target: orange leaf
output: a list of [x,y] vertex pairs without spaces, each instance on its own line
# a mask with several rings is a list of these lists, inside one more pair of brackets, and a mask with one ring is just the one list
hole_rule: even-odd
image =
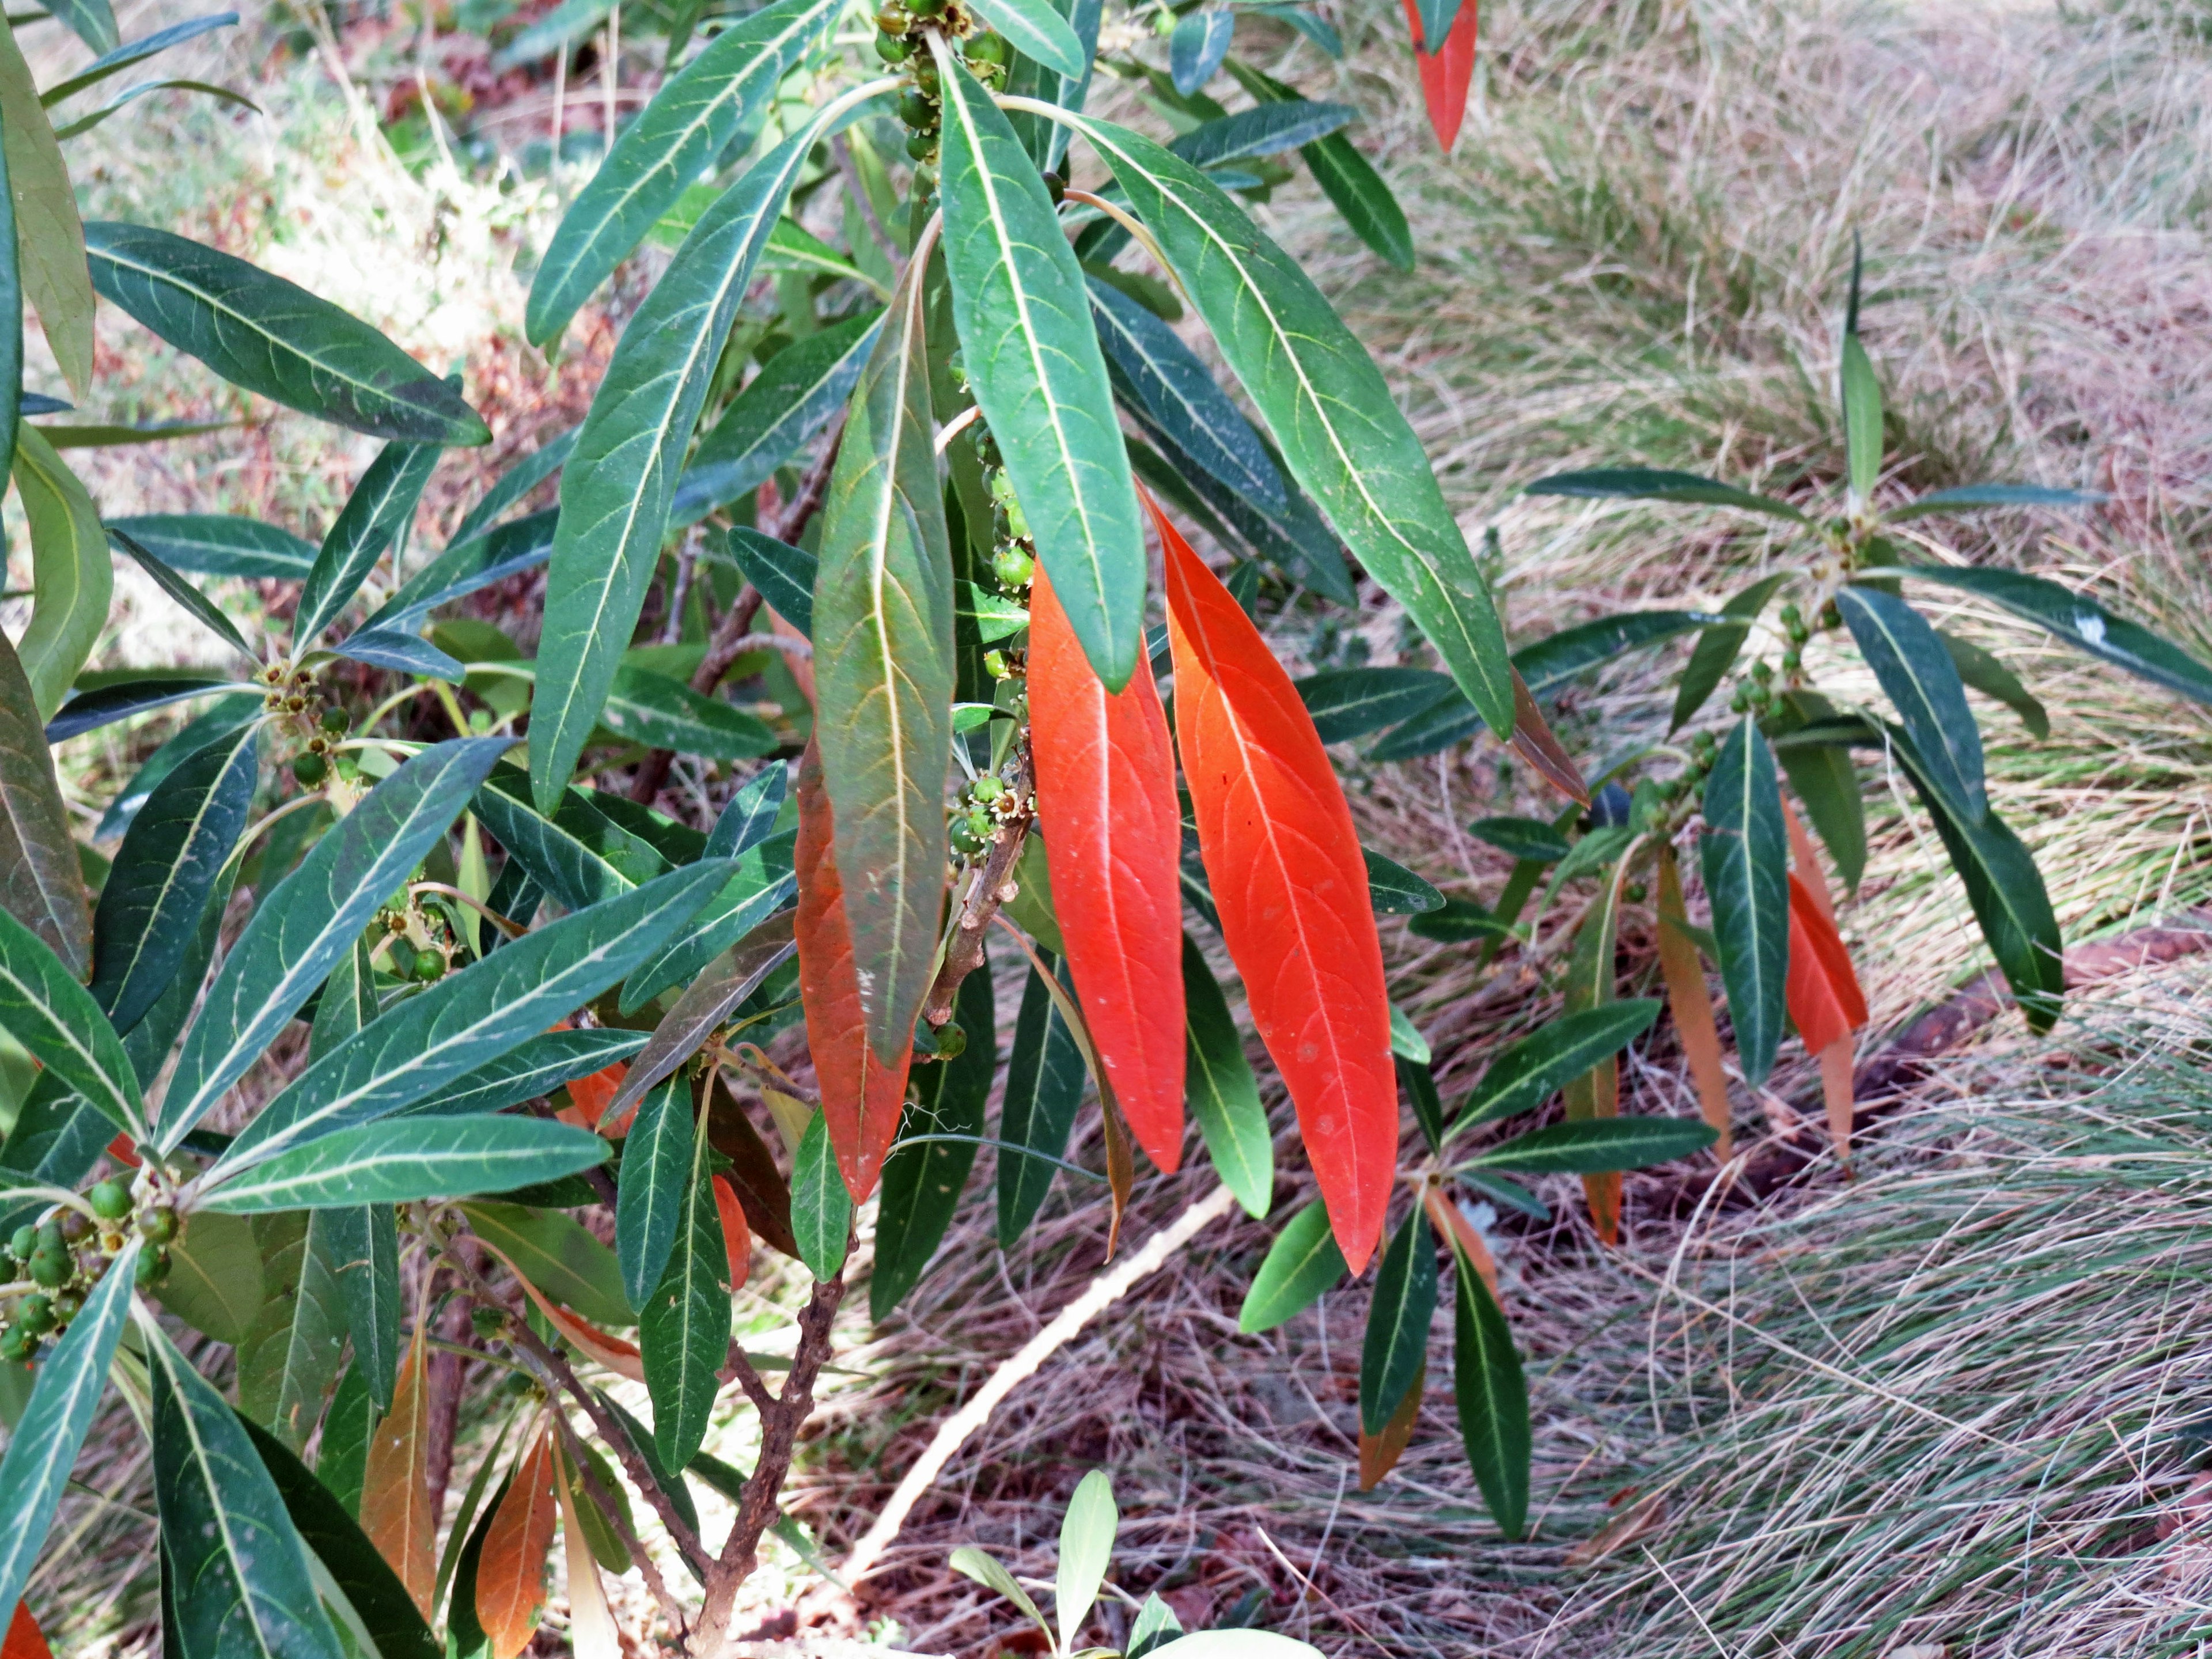
[[573,1106],[561,1110],[556,1115],[581,1127],[596,1128],[626,1076],[626,1063],[616,1062],[595,1073],[572,1079],[567,1085]]
[[1793,867],[1807,885],[1808,892],[1832,927],[1835,925],[1836,915],[1829,887],[1814,845],[1785,793],[1782,794],[1781,804],[1788,835]]
[[106,1148],[106,1155],[123,1166],[135,1169],[140,1166],[140,1158],[136,1153],[129,1132],[118,1132]]
[[640,1349],[626,1340],[612,1336],[550,1299],[515,1267],[514,1263],[495,1246],[479,1238],[477,1242],[505,1265],[540,1312],[570,1342],[592,1361],[630,1380],[642,1382],[645,1379]]
[[1676,1030],[1699,1097],[1702,1115],[1719,1137],[1714,1151],[1723,1164],[1732,1157],[1732,1125],[1721,1048],[1708,987],[1698,947],[1682,929],[1687,919],[1673,847],[1663,844],[1659,854],[1657,951]]
[[1847,1033],[1818,1052],[1826,1115],[1838,1158],[1847,1169],[1855,1103],[1854,1082],[1854,1044]]
[[1416,1427],[1425,1388],[1427,1365],[1424,1360],[1399,1405],[1379,1434],[1369,1435],[1363,1427],[1358,1436],[1358,1467],[1359,1491],[1370,1491],[1384,1479],[1406,1451]]
[[725,1243],[732,1291],[743,1286],[747,1279],[750,1250],[750,1235],[745,1213],[735,1189],[725,1176],[716,1175],[712,1177],[712,1188]]
[[795,926],[802,1001],[825,1123],[842,1177],[856,1204],[872,1193],[901,1116],[911,1056],[911,1042],[895,1066],[886,1066],[874,1056],[867,1039],[848,923],[842,905],[843,886],[835,860],[833,814],[815,745],[810,741],[802,758],[796,787],[799,822],[793,857],[798,884]]
[[1869,1011],[1845,948],[1837,931],[1805,883],[1794,872],[1790,877],[1790,948],[1784,1003],[1808,1049],[1817,1054],[1868,1023]]
[[1255,1024],[1289,1091],[1340,1251],[1355,1275],[1364,1269],[1382,1227],[1398,1149],[1399,1111],[1382,957],[1362,850],[1330,760],[1291,682],[1242,608],[1146,495],[1165,552],[1170,638],[1176,672],[1176,723],[1203,859],[1231,955],[1243,977]]
[[430,1504],[427,1470],[428,1444],[427,1353],[422,1328],[419,1321],[397,1381],[392,1409],[378,1425],[367,1455],[360,1516],[362,1530],[403,1583],[426,1620],[432,1618],[435,1571],[434,1555],[437,1517]]
[[493,1659],[514,1659],[529,1645],[537,1629],[545,1595],[545,1578],[556,1512],[553,1476],[553,1436],[550,1427],[541,1432],[520,1462],[487,1531],[477,1569],[476,1606],[479,1622],[488,1638]]
[[1424,1206],[1435,1230],[1447,1245],[1455,1238],[1460,1249],[1480,1273],[1494,1301],[1502,1303],[1496,1263],[1480,1234],[1455,1203],[1438,1187],[1427,1187],[1423,1196]]
[[6,1633],[4,1643],[0,1643],[0,1659],[52,1659],[51,1650],[27,1603],[19,1601]]
[[1423,38],[1418,0],[1405,0],[1419,70],[1433,131],[1443,152],[1450,153],[1462,123],[1474,62],[1477,33],[1477,0],[1463,0],[1440,52],[1431,54]]
[[1179,855],[1181,831],[1173,749],[1148,662],[1141,658],[1123,691],[1109,695],[1099,681],[1040,568],[1031,592],[1028,684],[1037,796],[1054,909],[1082,1010],[1113,1092],[1137,1141],[1161,1170],[1175,1171],[1182,1149],[1185,1067]]

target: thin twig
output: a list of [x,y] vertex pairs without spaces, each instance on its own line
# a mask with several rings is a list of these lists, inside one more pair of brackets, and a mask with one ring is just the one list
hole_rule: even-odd
[[955,998],[961,982],[984,961],[986,933],[1002,904],[1015,893],[1011,875],[1021,855],[1031,819],[1030,752],[1026,735],[1012,750],[1006,779],[1022,806],[1018,815],[997,829],[989,851],[962,901],[942,965],[924,1003],[924,1017],[933,1029],[941,1028],[951,1020]]

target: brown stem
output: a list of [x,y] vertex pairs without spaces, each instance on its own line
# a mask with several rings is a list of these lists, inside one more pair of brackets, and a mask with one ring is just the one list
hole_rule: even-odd
[[551,1413],[565,1443],[568,1458],[588,1498],[616,1528],[650,1592],[662,1607],[673,1629],[682,1630],[689,1620],[686,1607],[671,1591],[636,1534],[624,1504],[605,1486],[592,1462],[580,1455],[581,1440],[563,1413],[556,1411]]
[[756,1568],[759,1539],[778,1516],[778,1501],[795,1451],[799,1432],[811,1413],[814,1389],[830,1351],[832,1326],[845,1289],[842,1275],[817,1282],[799,1321],[799,1338],[782,1389],[762,1409],[762,1449],[753,1473],[745,1482],[738,1517],[720,1555],[708,1571],[706,1601],[692,1650],[696,1659],[714,1659],[731,1643],[736,1592]]
[[[432,1351],[427,1364],[426,1380],[428,1392],[425,1471],[429,1503],[441,1506],[451,1478],[460,1401],[468,1363],[459,1354],[447,1348]],[[456,1297],[438,1316],[436,1335],[456,1348],[465,1347],[471,1334],[466,1302]]]
[[984,961],[986,933],[1002,904],[1014,894],[1012,874],[1021,856],[1033,810],[1030,752],[1026,735],[1014,744],[1004,779],[1012,787],[1021,810],[995,832],[991,848],[963,900],[942,966],[925,1000],[923,1015],[933,1029],[950,1023],[959,984]]

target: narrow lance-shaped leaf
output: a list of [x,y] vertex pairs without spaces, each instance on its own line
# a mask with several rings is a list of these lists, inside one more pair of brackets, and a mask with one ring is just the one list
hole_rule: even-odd
[[368,1448],[361,1510],[362,1529],[397,1575],[425,1619],[434,1615],[435,1514],[428,1488],[428,1398],[427,1332],[418,1324],[398,1376],[391,1408],[378,1425]]
[[212,514],[155,514],[131,516],[108,520],[108,528],[125,533],[175,569],[198,574],[298,580],[313,565],[316,547],[288,531],[243,516]]
[[88,1296],[68,1329],[39,1363],[28,1400],[12,1429],[4,1457],[0,1457],[0,1492],[7,1502],[9,1526],[0,1529],[0,1619],[9,1619],[44,1550],[64,1491],[107,1382],[109,1367],[131,1306],[131,1287],[141,1243],[133,1237]]
[[[36,309],[58,367],[80,401],[88,396],[93,372],[94,296],[86,263],[86,239],[72,185],[58,143],[10,24],[0,24],[0,140],[3,138],[21,295]],[[110,15],[96,52],[114,45],[114,25]],[[107,12],[106,0],[76,0],[77,5]]]
[[867,1039],[878,1061],[892,1065],[908,1047],[934,964],[945,857],[943,800],[950,749],[953,684],[951,570],[933,448],[922,301],[925,260],[910,261],[874,354],[856,387],[826,499],[814,596],[817,704],[814,733],[824,787],[834,811],[837,868],[845,874],[843,904]]
[[688,1187],[694,1153],[692,1109],[686,1081],[678,1074],[647,1094],[625,1142],[616,1210],[616,1243],[623,1270],[624,1290],[633,1307],[641,1307],[662,1278],[675,1237]]
[[[1415,57],[1431,123],[1441,150],[1449,155],[1461,130],[1474,64],[1477,27],[1477,0],[1462,0],[1440,47],[1422,24],[1423,0],[1405,0],[1406,11],[1413,31]],[[1435,0],[1427,2],[1440,17],[1445,14]]]
[[1718,1137],[1717,1157],[1725,1164],[1733,1156],[1732,1123],[1720,1042],[1699,951],[1686,931],[1689,924],[1673,845],[1662,843],[1658,856],[1656,901],[1658,921],[1656,945],[1677,1036],[1698,1093],[1702,1115]]
[[757,925],[694,980],[662,1021],[602,1109],[609,1127],[619,1124],[631,1103],[641,1097],[645,1091],[691,1057],[747,996],[791,954],[793,948],[794,912],[784,911]]
[[1055,913],[1085,1018],[1116,1103],[1146,1153],[1164,1171],[1179,1168],[1182,1137],[1185,1066],[1182,944],[1177,872],[1182,834],[1173,749],[1148,662],[1139,660],[1120,693],[1109,693],[1086,660],[1048,574],[1039,570],[1032,590],[1028,684],[1036,790]]
[[1755,1090],[1769,1073],[1782,1031],[1788,957],[1787,845],[1773,754],[1752,715],[1746,715],[1723,740],[1704,788],[1700,858],[1738,1054],[1745,1079]]
[[1981,740],[1954,664],[1935,630],[1905,602],[1876,588],[1847,585],[1837,593],[1836,601],[1854,640],[1904,724],[1936,787],[1946,792],[1966,816],[1978,819],[1988,810]]
[[0,142],[0,480],[12,475],[16,432],[22,410],[23,324],[24,295],[12,179],[5,142]]
[[533,701],[530,781],[538,808],[549,813],[558,801],[621,665],[658,559],[680,469],[732,322],[767,239],[826,121],[840,110],[834,101],[787,141],[756,164],[702,216],[623,334],[562,472],[560,518],[549,574],[539,660],[543,681]]
[[138,1081],[116,1032],[90,993],[73,978],[51,950],[12,915],[0,910],[0,1024],[31,1054],[118,1127],[137,1136],[143,1134],[143,1109]]
[[258,1659],[339,1659],[343,1650],[316,1593],[307,1553],[244,1427],[228,1403],[178,1351],[148,1312],[138,1318],[147,1349],[153,1408],[154,1485],[160,1514],[162,1547],[174,1569],[174,1609],[183,1653],[253,1655]]
[[1679,683],[1668,729],[1679,729],[1698,711],[1732,666],[1754,620],[1786,578],[1786,573],[1775,573],[1757,580],[1728,599],[1720,614],[1740,620],[1708,627],[1701,633]]
[[[1411,233],[1402,208],[1373,167],[1343,132],[1336,132],[1301,146],[1300,154],[1315,179],[1346,222],[1368,247],[1399,270],[1411,271],[1415,254]],[[1241,86],[1258,100],[1283,101],[1297,96],[1291,88],[1233,58],[1227,65]],[[1298,9],[1285,8],[1292,24],[1316,21]]]
[[791,1223],[802,1261],[817,1280],[833,1278],[842,1269],[849,1246],[853,1201],[841,1177],[823,1116],[818,1111],[810,1119],[793,1154],[791,1188]]
[[1658,1012],[1658,1003],[1650,999],[1609,1000],[1564,1014],[1509,1045],[1493,1059],[1479,1085],[1463,1103],[1452,1127],[1453,1132],[1509,1117],[1539,1107],[1570,1080],[1583,1076],[1650,1028]]
[[1509,1539],[1518,1539],[1525,1529],[1533,1439],[1525,1380],[1502,1309],[1455,1235],[1455,1390],[1462,1438],[1476,1481],[1494,1520]]
[[354,597],[377,562],[410,525],[418,501],[441,454],[437,445],[388,444],[365,471],[325,538],[302,587],[292,632],[295,655],[312,648]]
[[575,313],[706,167],[724,152],[750,116],[763,107],[787,72],[811,49],[839,12],[836,0],[781,0],[726,28],[663,84],[637,118],[624,128],[595,173],[564,215],[532,279],[526,313],[526,336],[542,347],[561,335]]
[[120,37],[109,0],[64,0],[51,9],[50,15],[60,20],[95,52],[106,53],[112,51]]
[[324,836],[257,911],[229,951],[187,1036],[164,1098],[160,1145],[170,1150],[262,1052],[366,927],[371,915],[404,881],[465,805],[509,742],[501,738],[449,741],[414,757],[365,797],[335,830]]
[[1249,1215],[1264,1218],[1272,1202],[1273,1146],[1263,1103],[1228,1003],[1194,941],[1186,933],[1182,945],[1190,1104],[1215,1170]]
[[520,1461],[489,1521],[475,1572],[474,1612],[487,1640],[489,1659],[517,1659],[536,1633],[545,1595],[545,1576],[557,1512],[553,1487],[553,1431],[550,1426],[540,1432]]
[[17,434],[13,474],[28,524],[32,550],[33,613],[16,648],[41,719],[53,715],[106,626],[112,589],[112,562],[96,508],[84,486],[33,426],[22,425]]
[[313,1213],[313,1240],[336,1278],[342,1311],[352,1345],[353,1364],[379,1411],[392,1409],[400,1358],[400,1291],[398,1234],[395,1211],[386,1204],[329,1207]]
[[1287,1224],[1271,1247],[1239,1310],[1239,1331],[1252,1335],[1281,1324],[1310,1305],[1343,1279],[1348,1269],[1333,1233],[1325,1204],[1316,1201],[1305,1206]]
[[1091,59],[1065,17],[1046,0],[980,0],[974,9],[981,20],[1001,34],[1023,55],[1071,80],[1088,76]]
[[1436,1249],[1420,1207],[1411,1208],[1384,1253],[1373,1291],[1363,1346],[1359,1380],[1361,1428],[1370,1436],[1381,1433],[1425,1363],[1430,1326],[1436,1305],[1438,1283]]
[[1177,730],[1202,853],[1224,939],[1243,979],[1255,1024],[1283,1076],[1346,1261],[1362,1270],[1381,1232],[1395,1162],[1399,1113],[1380,945],[1357,834],[1327,753],[1291,682],[1249,618],[1166,520],[1153,510],[1165,551]]
[[1462,1168],[1468,1172],[1493,1171],[1539,1174],[1579,1174],[1586,1182],[1685,1157],[1714,1144],[1716,1132],[1704,1121],[1682,1118],[1613,1117],[1571,1120],[1536,1128],[1478,1154]]
[[[690,1136],[665,1266],[649,1297],[640,1308],[640,1343],[653,1413],[655,1446],[664,1467],[678,1471],[691,1462],[705,1436],[731,1337],[731,1287],[728,1256],[711,1182],[710,1141],[706,1134]],[[691,1109],[687,1091],[678,1085],[672,1109],[687,1116]]]
[[105,526],[109,543],[128,555],[173,600],[258,670],[261,659],[221,608],[147,548],[111,523]]
[[2052,581],[2013,571],[1983,568],[1911,566],[1902,573],[1915,579],[1935,582],[1992,602],[2089,654],[2203,703],[2212,703],[2212,669],[2151,631]]
[[35,934],[72,975],[82,979],[90,971],[93,957],[91,915],[49,744],[39,725],[30,685],[11,644],[0,635],[0,908]]
[[1177,21],[1170,39],[1170,75],[1176,90],[1188,98],[1210,81],[1221,66],[1234,37],[1235,13],[1227,10],[1207,9],[1187,14]]
[[1086,1624],[1109,1565],[1119,1520],[1109,1476],[1101,1468],[1086,1473],[1071,1498],[1062,1523],[1055,1577],[1055,1612],[1063,1653],[1077,1651],[1079,1636]]
[[[1086,1078],[1082,1049],[1042,974],[1032,966],[1019,1006],[1001,1103],[997,1170],[997,1239],[1002,1251],[1012,1249],[1033,1221],[1052,1183],[1059,1160],[1064,1158]],[[1048,957],[1045,965],[1056,974],[1065,975],[1065,964]]]
[[1135,494],[1082,276],[1036,168],[1001,112],[933,33],[944,103],[941,191],[945,215],[945,258],[969,382],[1000,450],[1024,517],[1084,653],[1109,690],[1120,691],[1137,663],[1142,635],[1145,554]]
[[402,1203],[507,1192],[594,1167],[607,1157],[607,1144],[589,1132],[544,1120],[491,1115],[464,1118],[411,1118],[342,1130],[277,1154],[214,1185],[201,1201],[204,1209],[246,1213],[365,1203]]
[[94,283],[101,294],[170,344],[198,358],[232,383],[307,414],[374,436],[428,443],[469,446],[489,441],[490,431],[456,391],[376,330],[307,290],[226,253],[163,231],[112,222],[94,222],[85,228]]
[[1068,117],[1107,161],[1211,328],[1220,350],[1273,430],[1293,477],[1313,496],[1366,571],[1408,611],[1494,733],[1506,737],[1515,724],[1508,653],[1492,599],[1413,434],[1376,366],[1302,270],[1198,169],[1133,131],[1086,118]]
[[[919,1281],[954,1218],[985,1131],[985,1107],[997,1069],[994,999],[988,957],[963,980],[956,999],[955,1015],[963,1045],[959,1054],[924,1068],[915,1078],[914,1097],[901,1121],[901,1143],[925,1135],[946,1138],[896,1148],[884,1164],[875,1235],[875,1260],[870,1279],[870,1315],[880,1323]],[[940,1047],[948,1031],[939,1030]]]
[[[1583,915],[1574,939],[1565,977],[1565,1012],[1570,1016],[1595,1012],[1617,1000],[1617,939],[1619,911],[1628,869],[1628,857],[1625,854],[1615,866],[1603,872],[1598,896]],[[1564,1086],[1565,1112],[1570,1122],[1613,1119],[1619,1111],[1619,1067],[1610,1051],[1589,1071],[1567,1080]],[[1583,1177],[1586,1199],[1600,1238],[1609,1246],[1617,1242],[1620,1209],[1620,1184],[1616,1175],[1594,1171]]]

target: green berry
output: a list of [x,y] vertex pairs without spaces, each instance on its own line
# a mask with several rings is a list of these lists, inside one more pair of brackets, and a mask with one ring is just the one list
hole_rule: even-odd
[[1036,558],[1018,544],[1012,544],[995,551],[991,561],[994,574],[1002,586],[1011,590],[1027,586],[1034,578]]
[[875,44],[875,49],[879,58],[887,63],[904,62],[911,54],[912,46],[902,35],[888,33],[878,33]]
[[33,1294],[22,1301],[18,1309],[15,1322],[18,1328],[33,1335],[40,1334],[52,1328],[55,1321],[52,1302],[44,1295]]
[[332,707],[325,709],[319,717],[319,724],[324,732],[335,735],[342,735],[349,731],[350,723],[347,712],[342,708]]
[[969,784],[968,792],[972,799],[982,803],[994,802],[1006,793],[1007,786],[996,775],[986,774],[976,778]]
[[910,91],[901,95],[897,106],[898,118],[908,128],[920,131],[933,127],[938,122],[938,108],[932,101],[917,92]]
[[10,1325],[3,1331],[0,1331],[0,1361],[20,1362],[27,1358],[35,1342],[34,1337],[19,1325]]
[[434,949],[427,948],[416,953],[410,975],[417,983],[432,983],[441,978],[447,970],[447,962],[443,954]]
[[964,55],[970,63],[997,65],[1003,65],[1007,62],[1010,55],[1008,45],[1003,37],[990,32],[970,37],[964,46]]
[[166,1250],[152,1249],[141,1255],[134,1272],[134,1284],[141,1290],[154,1288],[164,1281],[169,1273],[169,1258]]
[[323,755],[308,752],[295,757],[292,763],[292,770],[296,779],[302,786],[312,788],[319,786],[328,775],[329,763]]
[[472,1328],[480,1338],[489,1339],[500,1336],[506,1329],[508,1321],[508,1314],[499,1309],[480,1305],[472,1310],[471,1316]]
[[64,1322],[74,1318],[82,1309],[82,1297],[73,1291],[64,1291],[54,1297],[52,1304],[55,1316],[58,1320]]
[[902,6],[886,5],[875,13],[874,20],[879,30],[885,33],[896,35],[903,34],[910,26],[910,16]]
[[1007,666],[1003,653],[995,649],[985,653],[983,665],[987,672],[995,679],[1003,679],[1008,678]]
[[89,1190],[88,1200],[95,1214],[106,1220],[118,1220],[131,1214],[132,1204],[129,1190],[121,1182],[108,1178],[97,1183]]
[[981,851],[985,844],[985,838],[975,832],[969,818],[963,816],[954,820],[949,828],[948,840],[954,851],[963,857],[972,857]]
[[41,1250],[34,1255],[31,1262],[31,1275],[35,1283],[49,1289],[56,1288],[68,1282],[73,1275],[75,1263],[68,1255]]
[[15,1229],[9,1240],[8,1247],[9,1254],[20,1261],[27,1261],[38,1248],[39,1236],[37,1228],[27,1224]]
[[1042,176],[1055,208],[1064,203],[1066,186],[1065,179],[1056,173],[1046,172]]
[[159,1207],[149,1207],[140,1211],[137,1218],[137,1226],[142,1236],[155,1247],[167,1244],[177,1236],[178,1220],[173,1210]]
[[1642,882],[1630,882],[1624,890],[1624,896],[1630,903],[1641,903],[1646,896],[1646,888]]
[[939,16],[945,9],[947,0],[908,0],[908,9],[915,17],[928,18]]
[[37,1249],[52,1253],[60,1253],[64,1248],[64,1239],[62,1229],[58,1221],[49,1220],[40,1224],[37,1233]]
[[964,1050],[967,1040],[964,1030],[957,1023],[949,1023],[936,1032],[939,1060],[947,1061],[957,1058]]
[[905,145],[906,150],[910,158],[919,162],[928,161],[937,154],[938,141],[929,134],[918,131],[909,135]]

